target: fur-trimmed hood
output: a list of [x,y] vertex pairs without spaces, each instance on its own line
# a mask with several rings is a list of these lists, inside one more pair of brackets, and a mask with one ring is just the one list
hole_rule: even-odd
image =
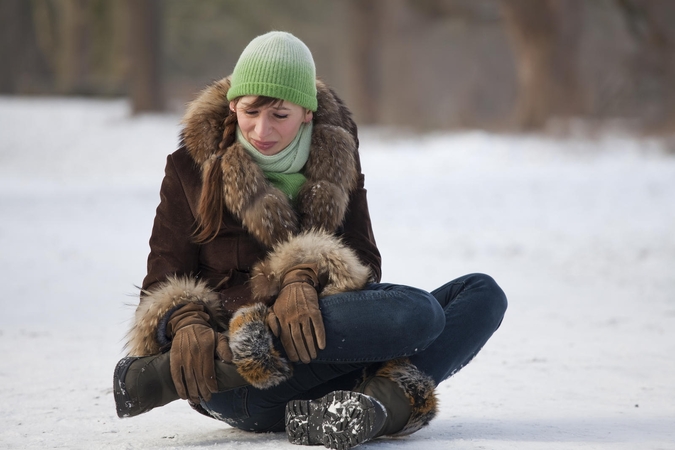
[[307,180],[299,192],[294,208],[287,196],[268,182],[260,168],[240,144],[236,142],[223,151],[219,147],[223,137],[225,120],[231,112],[227,95],[230,85],[229,78],[224,78],[208,87],[189,105],[183,119],[184,128],[181,134],[181,141],[200,169],[204,180],[214,164],[219,164],[223,175],[223,195],[225,206],[259,242],[268,247],[283,241],[300,232],[315,229],[333,234],[343,222],[351,192],[356,186],[360,170],[358,166],[356,132],[349,112],[331,90],[321,82],[317,81],[318,108],[315,114],[309,158],[302,171]]

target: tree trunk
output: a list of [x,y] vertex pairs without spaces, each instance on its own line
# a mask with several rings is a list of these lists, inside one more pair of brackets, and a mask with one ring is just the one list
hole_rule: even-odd
[[516,60],[519,91],[515,115],[516,125],[524,129],[538,129],[543,127],[549,119],[556,117],[568,117],[584,114],[584,100],[578,74],[579,41],[581,25],[581,0],[502,0],[502,9],[507,30],[510,37]]
[[62,0],[58,2],[59,14],[59,36],[56,69],[56,82],[58,92],[64,94],[85,94],[91,91],[88,78],[89,66],[89,49],[91,37],[89,33],[88,18],[88,0]]
[[633,75],[637,92],[654,106],[650,115],[642,118],[646,129],[650,131],[672,133],[675,129],[675,30],[672,25],[675,18],[675,2],[660,0],[617,0],[617,4],[624,17],[628,31],[634,42],[637,49],[632,58],[629,69]]
[[48,63],[40,49],[39,44],[36,40],[36,26],[33,22],[33,4],[24,0],[0,0],[0,93],[13,94],[43,92],[51,87],[51,73]]
[[127,4],[129,16],[130,36],[130,89],[133,114],[164,110],[164,102],[161,71],[161,7],[160,0],[127,0]]
[[381,0],[349,0],[346,2],[349,39],[347,62],[347,84],[350,90],[350,106],[354,111],[358,122],[364,124],[376,123],[379,119],[381,51],[379,38],[381,10]]

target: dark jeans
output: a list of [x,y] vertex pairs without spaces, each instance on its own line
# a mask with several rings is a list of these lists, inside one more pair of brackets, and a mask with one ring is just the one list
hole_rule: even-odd
[[507,300],[502,290],[491,277],[481,274],[470,274],[452,281],[430,293],[412,287],[388,284],[371,284],[361,291],[344,293],[323,298],[320,302],[326,333],[326,349],[319,351],[318,358],[309,364],[295,363],[293,378],[273,388],[261,390],[249,386],[215,394],[209,402],[202,402],[201,406],[214,417],[240,429],[251,431],[282,431],[284,427],[284,409],[287,402],[294,399],[318,398],[329,392],[340,389],[351,390],[356,386],[364,368],[371,364],[406,356],[422,371],[432,377],[438,384],[458,371],[474,357],[500,325],[507,306]]

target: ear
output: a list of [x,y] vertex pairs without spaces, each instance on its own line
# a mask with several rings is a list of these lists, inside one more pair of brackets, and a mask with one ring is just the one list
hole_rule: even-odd
[[313,118],[313,113],[311,110],[307,110],[305,116],[304,121],[305,123],[309,123]]
[[229,108],[232,112],[236,112],[236,101],[232,100],[229,104]]

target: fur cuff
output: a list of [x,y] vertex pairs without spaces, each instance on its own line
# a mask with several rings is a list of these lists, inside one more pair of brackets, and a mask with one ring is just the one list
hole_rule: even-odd
[[253,386],[260,389],[266,389],[277,385],[291,377],[292,373],[292,367],[288,361],[282,357],[273,345],[271,332],[267,324],[267,307],[260,302],[251,306],[241,308],[235,313],[230,322],[230,332],[229,341],[234,363],[240,375]]
[[345,245],[336,237],[323,231],[312,230],[300,234],[275,246],[266,259],[256,264],[252,269],[251,286],[254,298],[261,301],[276,297],[279,292],[281,283],[281,277],[288,269],[301,264],[316,264],[319,271],[318,275],[320,279],[328,279],[319,296],[323,297],[339,293],[363,289],[371,275],[369,268],[360,261],[353,250]]
[[128,350],[128,355],[139,356],[147,356],[161,353],[160,344],[157,339],[159,324],[169,311],[182,304],[193,302],[203,303],[208,307],[217,308],[218,296],[203,282],[190,277],[170,277],[151,291],[145,291],[135,314],[134,322],[127,336],[127,342],[125,346]]
[[408,358],[399,358],[384,363],[377,371],[375,375],[387,378],[397,383],[409,400],[412,408],[412,413],[410,418],[402,430],[394,434],[394,436],[402,436],[412,434],[428,424],[436,415],[438,410],[438,402],[435,392],[435,383],[433,379],[419,370]]

